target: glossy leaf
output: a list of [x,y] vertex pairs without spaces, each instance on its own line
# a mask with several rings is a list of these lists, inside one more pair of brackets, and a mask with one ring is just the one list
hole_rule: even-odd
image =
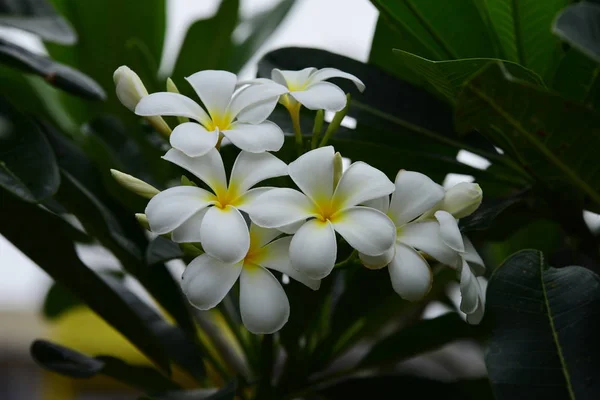
[[178,245],[170,240],[159,236],[150,242],[146,250],[145,258],[147,265],[152,265],[183,257],[183,253]]
[[[585,106],[565,100],[555,94],[547,92],[516,79],[500,65],[491,65],[468,82],[459,97],[456,109],[457,126],[460,131],[467,132],[474,128],[478,129],[521,164],[535,178],[557,191],[573,188],[589,197],[591,201],[600,204],[600,169],[595,152],[600,145],[600,115]],[[568,194],[573,200],[573,193]]]
[[[460,220],[460,230],[464,233],[474,231],[487,230],[497,223],[496,219],[512,207],[525,201],[528,191],[526,190],[517,193],[505,198],[495,198],[489,199],[485,198],[480,207],[472,214]],[[512,224],[517,225],[516,222],[511,220]]]
[[600,333],[600,324],[596,318],[600,300],[600,277],[589,270],[576,266],[555,269],[547,265],[541,252],[533,250],[525,250],[515,254],[496,270],[490,281],[487,291],[487,313],[493,327],[492,335],[486,357],[486,363],[496,398],[500,400],[518,397],[556,399],[587,399],[596,398],[600,392],[600,384],[595,378],[600,370],[598,359],[592,356],[600,351],[597,338]]
[[22,199],[29,202],[38,202],[54,194],[60,185],[60,177],[54,154],[48,142],[35,121],[22,114],[15,109],[4,99],[0,97],[0,186]]
[[566,42],[579,50],[597,62],[600,62],[600,29],[598,28],[600,24],[600,4],[596,4],[585,2],[581,2],[570,6],[560,14],[554,23],[552,29],[553,33]]
[[592,60],[581,53],[577,49],[572,48],[565,54],[557,68],[552,84],[552,88],[567,98],[587,104],[597,109],[600,109],[600,64]]
[[44,40],[67,45],[75,43],[77,39],[77,35],[71,28],[67,21],[55,12],[52,6],[45,0],[0,0],[0,25],[6,25],[34,33]]

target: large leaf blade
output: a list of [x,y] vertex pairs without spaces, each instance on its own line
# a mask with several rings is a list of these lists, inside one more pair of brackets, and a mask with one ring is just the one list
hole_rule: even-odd
[[600,5],[587,2],[581,2],[570,6],[559,15],[552,27],[553,33],[597,62],[600,62]]
[[25,30],[33,33],[45,40],[67,45],[75,43],[77,39],[77,36],[65,19],[58,15],[49,3],[45,0],[0,0],[0,25],[6,25]]

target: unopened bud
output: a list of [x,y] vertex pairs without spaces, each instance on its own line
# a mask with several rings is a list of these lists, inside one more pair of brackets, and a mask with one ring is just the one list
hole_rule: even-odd
[[144,229],[149,230],[150,230],[150,227],[149,222],[146,215],[142,213],[136,213],[135,216],[138,222]]
[[111,173],[113,177],[120,185],[129,190],[143,197],[150,199],[160,192],[159,190],[147,183],[139,179],[132,176],[116,170],[110,169]]
[[463,182],[456,185],[447,190],[441,205],[440,209],[448,212],[458,219],[465,217],[473,213],[480,205],[482,201],[482,190],[478,184],[474,183]]
[[121,66],[113,73],[113,78],[116,88],[116,93],[118,98],[123,105],[132,111],[134,111],[137,104],[142,98],[148,95],[148,92],[138,75],[127,66]]
[[343,174],[343,160],[341,154],[337,151],[334,156],[333,169],[333,186],[334,192]]

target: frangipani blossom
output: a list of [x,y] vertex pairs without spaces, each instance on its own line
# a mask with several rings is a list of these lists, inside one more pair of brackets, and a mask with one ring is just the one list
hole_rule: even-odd
[[436,220],[418,221],[419,217],[440,202],[444,196],[444,189],[425,175],[417,172],[402,170],[398,173],[395,182],[395,190],[390,200],[388,195],[365,204],[376,208],[387,214],[395,224],[396,234],[395,244],[382,255],[375,257],[365,254],[359,253],[359,257],[366,267],[373,269],[381,268],[387,265],[393,288],[402,297],[411,301],[421,300],[430,290],[432,281],[432,274],[429,264],[417,250],[423,251],[442,262],[451,265],[455,265],[459,259],[457,253],[446,245],[442,240],[439,234],[439,225]]
[[279,150],[284,142],[283,131],[275,124],[266,120],[273,110],[277,98],[286,91],[279,85],[250,85],[237,90],[237,75],[224,71],[207,70],[198,72],[186,78],[204,105],[206,110],[193,100],[180,94],[167,92],[154,93],[142,98],[135,108],[136,114],[143,116],[174,116],[191,118],[199,123],[186,122],[177,126],[170,136],[170,142],[173,147],[192,157],[201,156],[217,145],[221,135],[228,138],[235,146],[243,150],[254,153]]
[[209,186],[213,192],[194,186],[180,186],[168,189],[154,196],[148,204],[145,211],[152,231],[158,234],[172,233],[172,240],[176,242],[200,242],[207,253],[225,263],[237,263],[244,258],[250,245],[250,238],[246,221],[239,210],[245,210],[258,196],[271,188],[250,188],[259,182],[272,177],[287,175],[287,165],[270,153],[257,153],[240,152],[234,164],[228,185],[222,159],[217,149],[211,149],[205,156],[191,158],[175,148],[167,152],[163,158],[189,171]]
[[337,251],[335,231],[339,233],[351,246],[363,253],[373,256],[383,254],[395,241],[395,228],[391,220],[381,212],[372,208],[356,206],[366,201],[389,194],[394,190],[394,185],[382,172],[362,162],[353,163],[340,178],[338,183],[334,179],[334,150],[331,145],[308,152],[289,165],[289,175],[302,191],[286,188],[277,188],[259,196],[247,210],[253,222],[260,226],[271,228],[287,227],[291,224],[298,223],[302,224],[291,239],[290,256],[292,267],[314,279],[320,279],[328,275],[334,267]]
[[187,267],[183,274],[183,290],[192,305],[202,310],[213,308],[224,299],[239,277],[240,281],[240,312],[243,323],[250,332],[257,334],[268,334],[278,331],[287,322],[290,312],[289,301],[281,285],[268,269],[276,270],[287,275],[314,290],[319,289],[320,281],[308,278],[291,267],[289,257],[290,236],[272,241],[281,233],[274,229],[265,229],[252,224],[250,228],[250,245],[242,260],[234,263],[224,262],[208,254],[204,254],[194,259]]
[[365,90],[365,85],[360,79],[353,75],[334,68],[325,68],[321,69],[311,68],[306,68],[299,71],[273,69],[271,75],[271,80],[260,78],[248,82],[282,87],[286,94],[280,98],[280,102],[289,108],[299,103],[305,107],[312,110],[324,110],[336,112],[342,110],[346,104],[346,94],[336,85],[325,81],[332,78],[341,78],[348,79],[354,82],[357,87],[361,92]]

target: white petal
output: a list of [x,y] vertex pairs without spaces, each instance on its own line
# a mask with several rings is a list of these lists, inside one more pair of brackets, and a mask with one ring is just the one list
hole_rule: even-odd
[[394,191],[395,187],[385,174],[377,169],[363,162],[355,162],[345,171],[340,180],[333,196],[333,201],[340,209],[353,206],[373,199],[388,195]]
[[296,233],[297,231],[306,221],[307,220],[303,219],[302,220],[286,225],[276,228],[280,231],[284,233],[292,235]]
[[392,197],[390,207],[389,214],[398,227],[411,221],[433,207],[443,199],[445,192],[443,188],[425,175],[417,172],[401,170],[396,177],[395,186],[395,191]]
[[375,208],[376,209],[386,214],[388,213],[390,201],[390,195],[386,195],[381,197],[363,202],[361,204],[367,207]]
[[200,227],[205,214],[208,210],[208,208],[205,208],[196,213],[177,228],[172,232],[171,240],[177,243],[182,243],[201,242]]
[[186,268],[182,277],[182,289],[191,304],[202,310],[206,310],[215,307],[224,298],[235,283],[241,273],[242,267],[242,263],[234,264],[228,264],[214,258],[207,254],[203,254],[195,258]]
[[394,244],[396,237],[396,229],[393,223],[386,215],[379,211],[368,207],[352,207],[335,214],[331,220],[336,231],[354,248],[360,252],[372,256],[381,255]]
[[469,324],[475,325],[480,323],[483,318],[485,309],[485,294],[481,285],[481,278],[477,278],[477,283],[479,286],[479,297],[477,306],[475,310],[471,313],[467,314],[466,319]]
[[289,88],[301,88],[307,85],[309,81],[310,76],[316,71],[316,68],[309,67],[298,71],[285,70],[273,69],[271,76],[272,80],[279,84],[287,86]]
[[243,324],[249,331],[255,334],[268,334],[273,333],[281,329],[288,320],[290,312],[290,308],[288,299],[281,285],[271,273],[262,267],[254,266],[245,266],[240,277],[240,311]]
[[464,244],[461,233],[459,229],[457,221],[452,215],[445,211],[440,210],[434,214],[439,223],[440,229],[439,233],[442,240],[445,244],[454,250],[458,252],[463,253],[465,250]]
[[476,276],[484,275],[486,271],[485,264],[470,240],[464,235],[462,236],[465,248],[465,252],[463,255],[464,259],[468,262],[473,271]]
[[235,199],[235,201],[231,204],[240,210],[247,212],[247,211],[258,197],[270,190],[274,189],[274,187],[260,187],[254,188],[249,190],[242,195]]
[[209,254],[227,263],[237,263],[245,257],[249,249],[250,241],[248,227],[243,217],[236,208],[228,205],[223,209],[216,207],[211,207],[205,215],[200,228],[203,248]]
[[266,84],[253,85],[243,88],[234,96],[229,107],[230,114],[235,117],[241,122],[245,122],[255,124],[262,122],[270,115],[276,105],[280,95],[288,92],[286,87],[271,81]]
[[244,209],[248,213],[253,222],[260,226],[270,228],[277,228],[303,220],[315,215],[315,205],[303,194],[294,189],[284,188],[275,188],[261,195],[248,206]]
[[203,103],[212,117],[220,118],[224,116],[236,86],[237,78],[235,74],[226,71],[216,70],[205,70],[196,73],[186,78],[197,94],[200,99]]
[[337,246],[335,234],[332,224],[328,221],[324,222],[316,219],[313,219],[306,222],[296,233],[293,237],[290,246],[290,257],[293,268],[313,279],[321,279],[330,274],[335,264],[337,252]]
[[135,109],[136,114],[142,116],[178,116],[191,118],[205,125],[209,124],[211,120],[207,113],[194,101],[187,97],[176,93],[161,92],[148,95],[140,100]]
[[282,161],[275,156],[269,153],[251,153],[242,151],[235,160],[230,177],[229,190],[241,194],[245,192],[257,183],[270,178],[287,175],[288,169],[287,164]]
[[370,256],[363,253],[358,252],[359,258],[364,266],[370,269],[380,269],[388,265],[391,261],[395,255],[396,246],[394,245],[384,252],[383,254],[375,256]]
[[251,249],[259,249],[266,245],[278,236],[282,235],[279,230],[272,228],[266,228],[260,227],[255,224],[251,224],[249,231],[250,235]]
[[355,83],[356,86],[361,92],[364,91],[365,87],[364,83],[357,77],[351,74],[347,73],[335,68],[324,68],[315,72],[310,76],[309,80],[310,84],[326,80],[333,78],[342,78],[350,80]]
[[316,203],[325,202],[329,203],[333,192],[334,150],[332,146],[326,146],[308,152],[289,164],[289,175],[299,188],[311,199]]
[[284,237],[274,241],[263,248],[263,255],[260,261],[260,265],[266,268],[278,271],[287,275],[293,279],[302,283],[313,290],[318,290],[320,286],[320,280],[312,279],[293,268],[290,261],[289,250],[292,238],[293,237]]
[[290,91],[290,95],[307,108],[311,110],[318,110],[322,109],[328,111],[336,112],[341,110],[345,107],[347,99],[345,93],[336,85],[326,82],[320,82],[310,86],[303,90],[299,91]]
[[200,157],[190,157],[176,149],[169,150],[162,158],[179,166],[190,172],[207,184],[216,193],[224,193],[227,189],[227,184],[223,162],[219,152],[214,148],[209,150],[206,154]]
[[481,288],[477,279],[473,274],[465,259],[463,261],[460,274],[460,287],[461,297],[460,310],[467,314],[473,313],[477,309],[481,295]]
[[396,253],[394,258],[388,267],[393,289],[403,298],[410,301],[416,301],[420,300],[429,292],[432,282],[432,274],[428,264],[421,255],[411,248],[402,244],[398,244],[396,248]]
[[177,126],[172,132],[169,139],[171,146],[191,157],[196,157],[206,154],[210,149],[214,148],[217,142],[219,134],[217,130],[210,132],[205,129],[202,125],[191,122],[186,122]]
[[441,262],[453,268],[458,268],[461,262],[461,258],[457,252],[446,245],[443,241],[439,233],[439,224],[435,221],[426,221],[422,222],[415,222],[404,225],[398,233],[397,240],[411,247],[421,250]]
[[158,234],[164,234],[172,231],[178,227],[200,210],[215,202],[215,196],[209,192],[203,189],[191,186],[178,186],[161,192],[154,196],[149,202],[145,210],[145,213],[147,217],[152,231]]
[[271,121],[266,121],[256,125],[237,122],[231,124],[230,128],[222,132],[236,147],[251,153],[259,153],[267,151],[276,151],[280,150],[284,142],[284,134],[280,127]]

